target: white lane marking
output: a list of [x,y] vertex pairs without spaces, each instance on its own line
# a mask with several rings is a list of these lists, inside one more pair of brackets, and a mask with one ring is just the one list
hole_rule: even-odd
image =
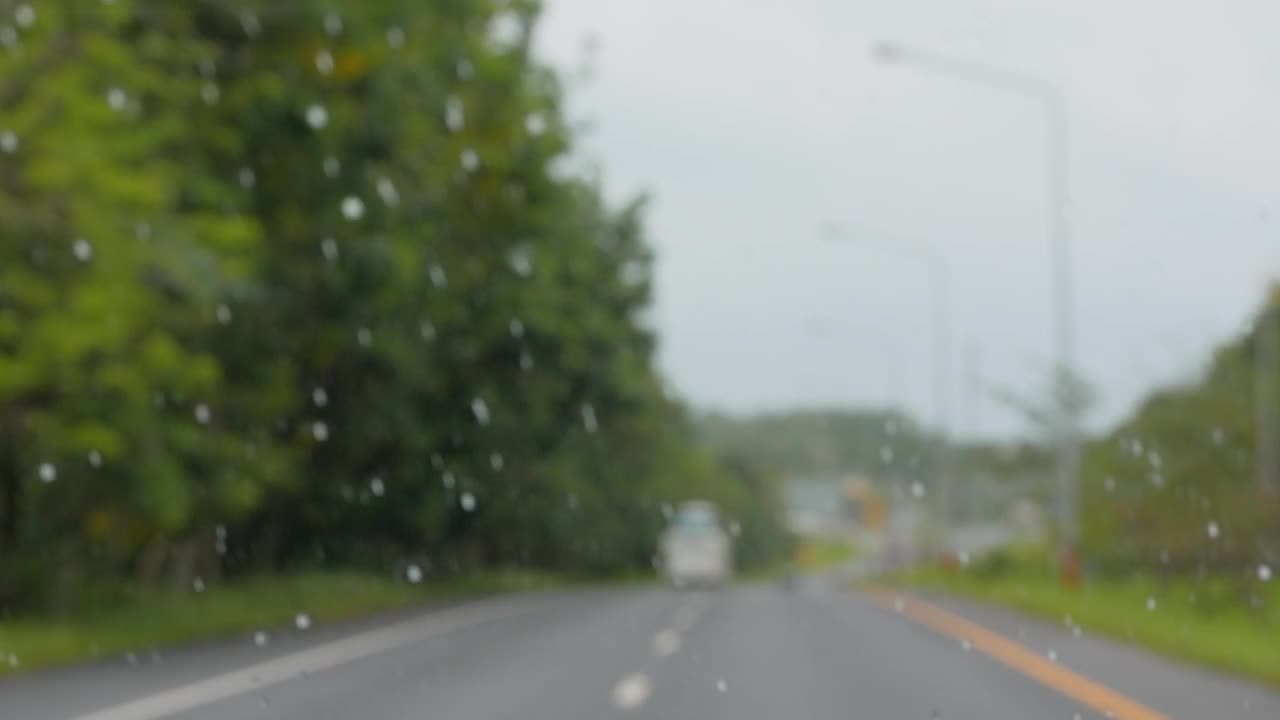
[[342,664],[490,621],[530,611],[505,603],[501,605],[472,606],[437,612],[425,617],[358,634],[254,665],[215,676],[119,705],[75,717],[68,720],[154,720],[320,671]]
[[633,673],[622,678],[613,689],[612,698],[614,706],[620,709],[627,710],[638,708],[645,703],[651,692],[651,684],[648,678],[642,673]]
[[663,629],[653,636],[651,644],[653,652],[656,656],[665,657],[675,654],[680,649],[681,643],[681,637],[676,631],[669,629]]

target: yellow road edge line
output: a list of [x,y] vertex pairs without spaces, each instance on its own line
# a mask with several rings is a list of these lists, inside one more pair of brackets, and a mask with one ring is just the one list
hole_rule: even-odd
[[989,629],[902,592],[874,586],[862,588],[862,593],[878,606],[895,611],[938,632],[970,643],[971,647],[1042,684],[1086,706],[1120,720],[1171,720],[1168,717],[1114,690],[1064,667],[1017,643]]

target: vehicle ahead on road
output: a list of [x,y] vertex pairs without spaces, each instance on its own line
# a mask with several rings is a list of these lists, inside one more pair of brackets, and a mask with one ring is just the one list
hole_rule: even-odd
[[661,567],[666,578],[674,587],[703,586],[721,586],[731,578],[733,566],[733,548],[729,533],[724,528],[715,504],[703,501],[687,501],[678,507],[660,537],[659,548]]

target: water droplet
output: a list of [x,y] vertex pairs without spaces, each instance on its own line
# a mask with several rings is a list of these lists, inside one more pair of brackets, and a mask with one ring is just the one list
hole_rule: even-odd
[[36,17],[36,12],[30,4],[22,3],[16,7],[13,14],[16,24],[21,28],[25,29],[29,28],[35,23]]
[[442,266],[438,264],[433,264],[429,270],[429,278],[435,288],[445,288],[448,284],[447,274]]
[[203,84],[201,91],[201,96],[205,103],[209,105],[214,105],[220,100],[220,91],[218,85],[212,82],[207,82]]
[[1082,629],[1079,625],[1075,625],[1071,627],[1071,632],[1073,637],[1080,638],[1082,635]]
[[365,206],[363,200],[357,196],[351,195],[344,198],[341,204],[341,212],[344,218],[350,221],[357,221],[363,217],[365,210]]
[[525,247],[522,247],[511,250],[508,256],[508,262],[513,272],[522,277],[530,277],[533,272],[533,258],[531,250]]
[[17,668],[20,664],[20,660],[18,656],[13,653],[9,653],[7,657],[7,663],[10,668]]
[[265,646],[269,641],[269,637],[267,633],[263,631],[256,631],[253,636],[253,641],[256,646],[261,647]]
[[194,417],[197,422],[202,425],[208,424],[211,419],[211,412],[207,405],[202,403],[196,405],[193,412]]
[[1162,457],[1157,451],[1149,451],[1147,454],[1148,463],[1154,468],[1160,468],[1162,464]]
[[1138,440],[1133,440],[1130,447],[1132,455],[1135,457],[1142,457],[1143,453],[1143,447],[1142,443]]
[[1220,536],[1220,529],[1218,524],[1211,520],[1206,527],[1206,531],[1209,538],[1216,539]]
[[383,480],[379,477],[375,476],[369,480],[370,492],[376,497],[382,497],[385,492],[385,486]]
[[409,564],[406,569],[405,574],[407,581],[415,585],[423,580],[423,570],[416,564]]
[[396,49],[403,47],[405,36],[404,30],[397,26],[391,26],[386,32],[386,39],[389,46]]
[[521,352],[519,360],[519,365],[522,371],[527,372],[531,371],[535,367],[535,362],[533,356],[527,349]]
[[716,681],[715,686],[718,692],[722,693],[727,693],[727,684],[724,679],[720,679]]
[[1161,488],[1165,486],[1165,479],[1161,472],[1152,472],[1149,476],[1149,480],[1154,487]]
[[324,106],[317,104],[312,104],[305,109],[305,119],[307,123],[312,129],[317,130],[322,129],[327,126],[329,115],[327,110]]
[[467,512],[472,512],[476,507],[477,501],[474,495],[468,491],[461,494],[459,501],[460,507]]
[[321,249],[323,257],[329,262],[333,262],[338,259],[340,254],[339,247],[335,239],[331,237],[326,237],[321,240]]
[[442,473],[441,481],[443,486],[447,489],[452,489],[456,484],[456,479],[451,472],[447,471]]
[[113,87],[108,90],[106,96],[106,101],[111,109],[118,112],[124,110],[128,101],[128,97],[124,90],[118,87]]
[[971,557],[969,551],[960,551],[958,554],[958,558],[959,564],[963,567],[968,567],[971,561]]
[[72,252],[76,259],[82,262],[87,262],[92,258],[93,252],[93,245],[86,239],[82,237],[74,240],[72,246]]
[[881,446],[879,453],[882,463],[887,464],[891,463],[894,458],[894,453],[892,448],[887,446]]
[[595,433],[598,429],[598,423],[595,411],[593,405],[589,403],[583,403],[580,408],[580,412],[582,419],[584,428],[587,433]]
[[900,598],[895,598],[893,605],[895,611],[900,613],[904,610],[905,606],[905,602]]
[[97,449],[90,450],[87,457],[89,465],[94,468],[99,468],[102,464],[102,458],[101,454]]
[[323,75],[328,75],[334,70],[334,60],[332,55],[328,50],[322,49],[316,52],[314,59],[314,63],[317,71]]
[[341,167],[339,160],[335,157],[331,156],[326,156],[323,161],[323,170],[325,175],[330,178],[334,178],[339,174]]
[[357,330],[357,341],[361,347],[368,347],[372,341],[372,332],[367,328],[362,327]]
[[494,471],[502,471],[505,463],[503,456],[497,452],[492,452],[489,459],[491,467]]
[[300,630],[307,630],[311,625],[311,620],[308,614],[304,613],[299,613],[295,616],[294,623],[296,628]]
[[43,462],[38,467],[38,475],[41,481],[47,483],[51,483],[57,479],[57,470],[56,466],[49,462]]
[[1212,442],[1216,446],[1222,446],[1225,439],[1225,433],[1221,427],[1214,427],[1211,433]]
[[399,201],[398,191],[390,178],[382,177],[377,180],[376,186],[377,191],[384,204],[390,207],[398,205]]
[[972,645],[971,641],[967,639],[963,639],[961,642],[961,647],[964,652],[968,652],[972,649]]
[[910,487],[910,491],[913,497],[917,499],[922,498],[925,494],[925,486],[919,481],[913,481]]
[[436,337],[436,330],[433,324],[429,320],[425,320],[420,323],[420,335],[423,340],[430,341]]
[[465,110],[464,105],[461,99],[455,96],[451,96],[446,100],[445,107],[445,123],[447,128],[452,132],[459,132],[465,127]]
[[533,136],[538,136],[545,132],[547,128],[547,122],[545,117],[540,113],[531,113],[525,116],[525,128],[528,133]]
[[19,146],[19,139],[16,133],[10,130],[0,131],[0,150],[7,154],[11,154],[16,152]]
[[313,404],[318,408],[321,408],[326,406],[328,402],[328,396],[325,389],[317,386],[312,391],[311,396]]
[[18,44],[19,40],[18,32],[14,27],[6,25],[0,25],[0,45],[9,48],[13,48]]
[[193,590],[198,593],[204,592],[206,586],[204,581],[202,577],[196,576],[192,582]]
[[322,421],[317,421],[312,424],[311,430],[313,438],[318,442],[326,442],[329,436],[329,429],[326,423]]
[[1147,611],[1155,611],[1157,608],[1157,600],[1153,597],[1149,596],[1146,600],[1145,604]]
[[232,319],[232,312],[229,306],[225,304],[219,304],[215,310],[215,318],[217,322],[223,325],[226,325],[230,323]]
[[260,32],[261,26],[256,14],[251,10],[245,9],[240,12],[239,17],[242,29],[248,37],[256,37]]
[[342,33],[343,27],[343,23],[341,17],[337,13],[331,12],[325,15],[324,20],[324,26],[327,33],[331,36],[336,36]]
[[1047,652],[1047,658],[1052,662],[1056,663],[1058,660],[1058,656],[1055,649],[1050,648]]
[[463,149],[460,155],[460,163],[463,169],[468,172],[473,172],[478,168],[480,159],[475,150],[471,148]]
[[463,57],[458,59],[455,64],[455,68],[458,78],[463,81],[469,81],[474,75],[474,67],[468,58]]
[[513,319],[509,321],[508,328],[510,336],[519,340],[524,334],[524,324],[518,319]]
[[1108,493],[1113,493],[1116,487],[1116,483],[1115,478],[1111,476],[1104,477],[1104,487]]
[[491,419],[489,407],[483,398],[477,397],[471,401],[471,410],[477,422],[481,425],[488,425]]
[[241,186],[247,189],[254,187],[256,183],[256,174],[251,168],[243,167],[238,171],[238,180]]
[[1269,582],[1272,578],[1272,571],[1268,564],[1260,564],[1257,569],[1257,577],[1262,582]]

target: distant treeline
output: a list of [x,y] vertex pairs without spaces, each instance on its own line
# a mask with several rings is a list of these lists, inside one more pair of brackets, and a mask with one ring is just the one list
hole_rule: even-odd
[[[225,576],[311,566],[363,567],[392,574],[413,564],[428,576],[510,564],[588,574],[648,569],[665,507],[689,496],[715,499],[740,526],[743,562],[765,561],[785,548],[773,478],[746,460],[713,456],[698,446],[687,413],[665,393],[652,365],[654,337],[642,320],[650,301],[651,252],[642,234],[642,201],[610,208],[593,181],[567,170],[572,143],[558,76],[529,55],[537,3],[494,0],[410,2],[71,0],[24,10],[0,56],[0,612],[58,605],[94,583],[213,583]],[[14,4],[0,0],[0,18],[14,17]]]

